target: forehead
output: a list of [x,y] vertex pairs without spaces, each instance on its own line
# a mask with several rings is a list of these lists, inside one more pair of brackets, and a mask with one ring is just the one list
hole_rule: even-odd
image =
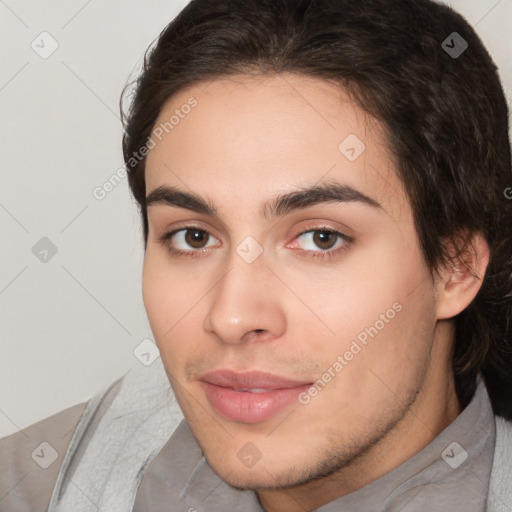
[[402,187],[396,174],[382,125],[360,108],[341,87],[319,79],[287,73],[267,76],[237,76],[200,83],[179,92],[166,103],[155,124],[152,137],[155,143],[148,155],[146,163],[146,187],[147,193],[163,185],[192,189],[196,194],[214,198],[217,204],[239,202],[256,207],[273,195],[333,180],[353,187],[375,198],[390,210],[399,208],[404,199]]

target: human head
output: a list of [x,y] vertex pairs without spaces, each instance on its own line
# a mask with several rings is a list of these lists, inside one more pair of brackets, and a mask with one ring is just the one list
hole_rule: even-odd
[[[231,486],[255,489],[267,510],[290,510],[291,502],[277,506],[287,488],[308,510],[379,477],[424,447],[470,401],[477,371],[483,370],[496,413],[510,415],[510,286],[511,206],[503,194],[511,175],[506,106],[494,65],[473,31],[452,10],[428,1],[336,2],[332,1],[224,2],[193,0],[162,34],[146,61],[126,124],[124,151],[132,190],[141,207],[145,229],[144,300],[150,323],[174,392],[192,431],[212,468]],[[457,59],[442,45],[456,32],[469,46]],[[333,237],[339,250],[329,259],[310,259],[313,246],[330,246]],[[308,257],[299,252],[299,240],[314,232],[320,237],[307,241]],[[302,390],[294,407],[287,399]],[[350,139],[350,155],[342,150]]]
[[[254,1],[250,0],[212,1],[193,0],[165,29],[146,59],[144,69],[137,82],[137,92],[127,118],[123,147],[132,191],[141,208],[145,240],[147,236],[147,217],[145,205],[145,157],[133,159],[145,145],[163,105],[177,92],[196,83],[239,73],[264,74],[291,71],[341,84],[368,113],[383,122],[387,131],[389,147],[396,156],[398,173],[411,201],[417,230],[425,260],[433,272],[448,259],[446,239],[461,234],[454,240],[464,243],[464,232],[481,231],[490,247],[491,259],[479,294],[469,307],[455,318],[455,343],[453,361],[459,398],[465,403],[473,390],[476,371],[483,370],[496,412],[508,416],[512,414],[509,390],[511,329],[510,325],[511,297],[511,204],[503,195],[511,180],[506,104],[495,66],[473,29],[456,13],[446,6],[423,0],[396,2],[386,0],[353,2],[336,0],[310,1]],[[468,49],[455,60],[441,48],[441,42],[455,31],[468,42]]]

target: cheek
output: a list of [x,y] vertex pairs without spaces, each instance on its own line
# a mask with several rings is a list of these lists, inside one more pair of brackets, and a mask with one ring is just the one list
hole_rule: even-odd
[[[298,293],[308,308],[318,318],[317,327],[323,324],[330,332],[334,346],[339,340],[350,341],[360,334],[363,339],[365,330],[377,323],[377,329],[382,332],[390,330],[389,326],[398,322],[405,314],[396,312],[418,294],[418,290],[411,292],[425,277],[425,270],[422,265],[420,255],[413,249],[404,252],[399,244],[393,245],[388,238],[374,242],[373,247],[362,247],[348,254],[339,266],[316,271],[313,279],[311,273],[284,270],[289,273],[288,281],[293,283]],[[304,316],[299,315],[291,325],[304,322]]]
[[[313,328],[305,338],[309,340],[310,350],[328,370],[342,356],[344,360],[344,374],[352,384],[368,378],[368,368],[380,373],[393,382],[409,378],[408,369],[412,372],[427,358],[435,323],[435,301],[431,281],[418,248],[415,244],[405,248],[398,239],[393,244],[389,237],[369,250],[365,249],[364,255],[353,253],[338,270],[324,276],[318,275],[314,281],[309,277],[294,276],[302,285],[303,297],[307,297],[307,306],[321,321],[316,320],[316,334]],[[304,316],[298,314],[290,324],[304,327]],[[318,343],[318,327],[322,325],[329,327],[322,337],[322,344]]]
[[194,312],[192,307],[194,303],[191,294],[190,286],[186,286],[186,279],[183,272],[177,273],[160,255],[150,252],[146,252],[143,270],[143,299],[147,315],[156,344],[159,350],[162,361],[177,395],[180,395],[180,382],[183,382],[183,369],[191,348],[191,343],[178,343],[180,339],[194,339],[194,337],[183,333]]
[[147,251],[144,261],[142,286],[144,303],[148,318],[159,349],[167,340],[171,339],[193,313],[194,304],[198,302],[201,290],[190,286],[190,280],[186,273],[169,264],[164,255],[155,252]]
[[153,330],[154,335],[158,338],[161,331],[164,325],[171,326],[169,312],[173,311],[172,305],[168,302],[173,299],[173,294],[169,285],[168,280],[162,268],[157,259],[149,249],[146,253],[144,261],[142,282],[143,300],[150,324]]

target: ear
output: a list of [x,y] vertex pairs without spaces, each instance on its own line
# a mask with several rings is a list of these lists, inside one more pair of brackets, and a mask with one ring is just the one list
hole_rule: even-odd
[[490,252],[488,245],[481,233],[460,233],[446,244],[449,256],[448,260],[439,272],[439,279],[436,284],[438,296],[437,307],[437,316],[439,320],[452,318],[464,310],[476,296],[481,286],[489,262]]

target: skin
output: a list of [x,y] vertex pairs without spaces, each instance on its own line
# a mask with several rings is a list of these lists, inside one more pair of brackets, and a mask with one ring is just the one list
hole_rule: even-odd
[[[157,202],[148,207],[149,233],[144,263],[143,294],[148,317],[170,381],[188,423],[213,470],[231,486],[255,490],[263,507],[270,512],[308,511],[368,484],[419,452],[460,413],[450,362],[453,332],[449,319],[464,309],[476,295],[481,283],[467,268],[483,276],[488,260],[488,247],[478,234],[469,239],[474,248],[464,265],[444,267],[437,279],[432,279],[421,253],[410,204],[394,168],[382,125],[359,108],[341,88],[322,80],[289,73],[262,77],[237,76],[198,84],[173,96],[163,108],[155,125],[165,121],[193,95],[199,104],[148,153],[146,169],[147,194],[164,185],[201,196],[218,208],[215,216]],[[220,368],[266,371],[301,381],[315,382],[349,349],[354,338],[398,302],[402,308],[332,380],[306,404],[294,403],[267,421],[254,424],[232,421],[218,414],[208,402],[198,379],[204,372]],[[377,201],[381,209],[358,202],[326,202],[270,218],[260,216],[262,206],[277,196],[327,182],[345,183]],[[367,147],[355,161],[349,161],[337,148],[348,134],[355,134]],[[203,247],[190,246],[182,235],[160,242],[165,233],[189,227],[205,230]],[[263,253],[249,264],[235,250],[248,235],[260,243]],[[261,453],[261,459],[250,469],[236,455],[248,441]],[[317,245],[319,231],[327,228],[353,237],[350,244],[332,234],[333,249]],[[190,251],[183,254],[171,253],[170,248]]]

